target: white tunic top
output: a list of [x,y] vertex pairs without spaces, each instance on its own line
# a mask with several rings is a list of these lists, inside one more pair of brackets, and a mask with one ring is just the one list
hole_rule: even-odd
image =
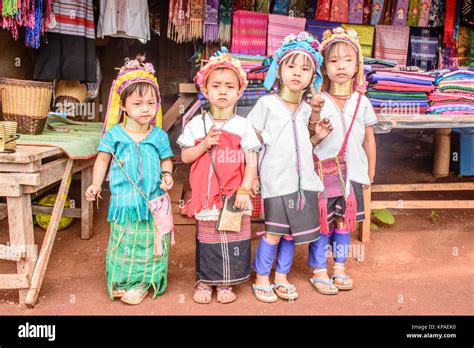
[[[225,121],[214,120],[208,113],[205,114],[206,122],[206,134],[213,125],[220,130],[225,130],[240,137],[240,145],[243,152],[258,151],[262,147],[253,128],[246,118],[236,115]],[[195,116],[185,127],[182,134],[178,138],[177,143],[183,148],[195,147],[195,141],[205,137],[202,114]],[[195,214],[195,219],[202,221],[217,221],[220,214],[220,209],[216,209],[215,204],[212,209],[205,209]],[[248,215],[252,215],[253,206],[250,200],[249,204],[244,214]],[[223,153],[224,156],[229,155],[229,160],[232,160],[233,153],[227,154]],[[212,167],[210,167],[208,181],[213,173]],[[223,159],[214,158],[214,161],[223,162]]]
[[[361,184],[370,185],[370,180],[368,174],[368,161],[366,153],[363,147],[365,135],[365,127],[373,125],[378,121],[374,110],[368,98],[362,95],[360,106],[349,137],[346,152],[347,154],[346,159],[347,163],[348,179]],[[321,118],[328,118],[332,124],[333,130],[319,145],[314,148],[314,152],[319,159],[322,160],[337,156],[342,146],[346,132],[349,127],[356,108],[358,97],[358,93],[354,93],[346,103],[342,113],[332,98],[325,92],[322,95],[325,101],[324,106],[321,111]]]
[[264,147],[259,156],[260,170],[260,178],[263,198],[276,197],[298,192],[298,164],[300,165],[301,181],[301,189],[309,191],[323,191],[323,184],[315,172],[312,152],[313,148],[308,129],[308,122],[312,111],[310,105],[303,101],[294,114],[280,97],[276,94],[261,97],[255,106],[250,112],[247,117],[257,132],[261,133]]

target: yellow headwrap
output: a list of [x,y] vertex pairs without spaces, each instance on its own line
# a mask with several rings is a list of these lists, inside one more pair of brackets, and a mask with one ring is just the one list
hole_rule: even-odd
[[138,59],[134,60],[130,60],[125,66],[121,68],[117,77],[113,82],[110,92],[107,110],[102,133],[103,134],[113,126],[121,122],[123,118],[123,113],[120,107],[120,95],[125,88],[135,83],[144,82],[151,84],[155,89],[157,96],[157,107],[155,117],[151,122],[161,127],[162,125],[162,117],[161,102],[158,83],[156,77],[154,76],[155,72],[152,64],[148,63],[142,63]]

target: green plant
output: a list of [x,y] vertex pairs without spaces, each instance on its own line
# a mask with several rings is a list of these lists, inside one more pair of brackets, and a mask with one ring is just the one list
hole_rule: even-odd
[[376,222],[391,225],[395,224],[395,218],[393,214],[389,211],[386,209],[373,209],[371,213],[372,222],[371,223],[371,229],[376,230],[377,230],[379,226],[378,226]]

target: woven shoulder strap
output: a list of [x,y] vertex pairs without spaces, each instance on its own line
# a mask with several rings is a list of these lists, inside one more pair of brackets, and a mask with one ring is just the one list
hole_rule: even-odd
[[358,98],[357,103],[354,114],[352,118],[351,123],[348,130],[347,131],[342,145],[338,155],[339,156],[343,155],[346,151],[347,144],[349,136],[351,131],[358,112],[362,96],[362,94],[358,92]]

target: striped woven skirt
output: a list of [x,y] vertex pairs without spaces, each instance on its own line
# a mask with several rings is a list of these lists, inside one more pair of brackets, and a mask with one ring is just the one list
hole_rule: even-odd
[[132,223],[128,220],[123,224],[119,224],[115,222],[110,222],[110,235],[106,257],[106,277],[108,290],[112,299],[112,289],[128,289],[136,286],[140,286],[146,289],[153,287],[154,290],[153,297],[160,295],[165,291],[167,284],[168,262],[168,258],[170,242],[170,235],[166,234],[163,238],[162,244],[163,248],[163,256],[154,256],[153,252],[154,240],[154,232],[152,221],[137,221]]
[[217,221],[197,221],[196,238],[196,285],[202,282],[211,285],[233,285],[242,283],[247,281],[250,275],[251,247],[250,243],[251,235],[251,227],[250,216],[244,215],[242,218],[241,232],[217,231],[216,229]]

